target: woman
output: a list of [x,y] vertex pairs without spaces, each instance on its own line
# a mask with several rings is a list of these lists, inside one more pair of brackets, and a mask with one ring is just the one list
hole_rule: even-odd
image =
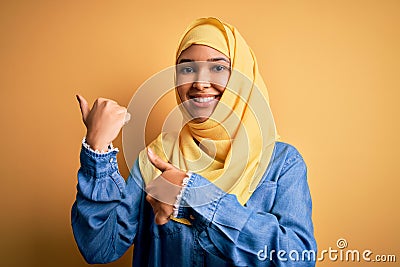
[[316,248],[311,217],[311,201],[306,175],[306,167],[302,158],[294,147],[276,140],[275,125],[269,108],[267,90],[258,71],[256,60],[251,50],[235,28],[214,18],[202,18],[191,24],[181,38],[176,56],[176,97],[185,122],[178,135],[162,134],[141,152],[126,182],[119,173],[116,158],[117,151],[111,144],[123,125],[127,111],[115,102],[107,99],[98,99],[90,110],[84,97],[78,96],[87,134],[81,150],[81,167],[78,173],[78,192],[72,210],[72,225],[77,245],[88,263],[104,263],[116,260],[134,243],[133,266],[292,266],[314,266]]

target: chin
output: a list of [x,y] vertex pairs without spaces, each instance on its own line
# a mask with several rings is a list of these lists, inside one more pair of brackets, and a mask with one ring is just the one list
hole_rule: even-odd
[[200,123],[204,122],[210,118],[208,117],[197,117],[192,120],[192,121],[196,123]]
[[188,111],[192,118],[192,121],[199,123],[203,122],[209,119],[209,118],[212,114],[214,110],[216,105],[214,105],[206,107],[201,107],[201,108],[190,105],[191,102],[187,101],[189,102],[185,102],[184,106],[185,106],[187,111]]
[[207,120],[208,120],[212,113],[213,112],[206,113],[208,114],[203,113],[191,112],[191,116],[193,121],[198,123],[203,122]]

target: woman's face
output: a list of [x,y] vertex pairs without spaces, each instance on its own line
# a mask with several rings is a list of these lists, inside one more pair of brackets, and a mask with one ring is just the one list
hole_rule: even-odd
[[176,74],[177,90],[181,100],[186,109],[190,114],[195,122],[203,122],[208,119],[213,112],[221,97],[226,87],[231,73],[230,66],[230,60],[222,53],[210,47],[203,45],[192,45],[182,52],[177,61],[176,70]]

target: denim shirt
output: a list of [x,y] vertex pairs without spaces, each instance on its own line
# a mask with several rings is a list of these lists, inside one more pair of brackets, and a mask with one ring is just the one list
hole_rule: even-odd
[[244,206],[239,203],[235,195],[226,193],[200,175],[193,173],[183,191],[177,217],[189,219],[191,225],[182,224],[171,220],[163,225],[155,225],[153,210],[145,198],[144,183],[136,160],[130,175],[126,180],[119,174],[115,150],[105,154],[100,154],[83,147],[80,154],[81,166],[78,172],[78,180],[76,200],[72,207],[72,225],[74,236],[80,251],[88,263],[105,263],[115,261],[125,253],[128,248],[134,244],[133,266],[218,266],[315,266],[316,244],[313,232],[311,198],[307,181],[307,169],[302,157],[294,147],[282,142],[276,142],[271,162],[259,185]]

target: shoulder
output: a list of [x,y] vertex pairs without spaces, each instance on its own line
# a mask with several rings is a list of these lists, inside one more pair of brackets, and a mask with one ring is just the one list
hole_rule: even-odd
[[270,167],[275,173],[279,173],[281,174],[289,169],[294,166],[298,167],[296,168],[306,169],[306,165],[302,156],[298,149],[292,145],[284,142],[276,142],[272,158],[271,159]]
[[282,160],[286,160],[290,159],[297,158],[303,159],[300,153],[297,148],[290,144],[283,142],[277,142],[275,143],[274,154],[274,158],[279,158]]

